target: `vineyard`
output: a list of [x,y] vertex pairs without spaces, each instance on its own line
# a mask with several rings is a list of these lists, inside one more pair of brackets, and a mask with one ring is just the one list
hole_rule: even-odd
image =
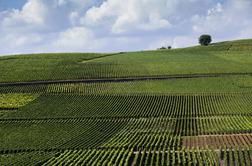
[[[251,53],[247,52],[252,49],[251,41],[238,41],[229,43],[215,44],[206,48],[196,47],[175,50],[138,52],[111,54],[48,54],[16,56],[9,56],[0,58],[1,75],[0,84],[0,165],[111,165],[204,165],[241,165],[248,166],[252,165],[252,82]],[[45,81],[52,80],[99,78],[104,80],[108,78],[154,76],[181,74],[193,74],[196,73],[228,73],[230,74],[216,77],[208,77],[153,80],[134,80],[64,83],[50,83]],[[43,80],[45,83],[32,84],[35,80]],[[14,82],[16,85],[3,85],[4,82]],[[24,84],[17,84],[23,81],[29,82]],[[202,52],[206,53],[200,57]],[[18,67],[13,69],[13,65]],[[42,71],[38,72],[39,67]]]
[[0,57],[0,69],[1,73],[0,78],[0,82],[15,82],[41,80],[62,80],[66,79],[70,80],[75,79],[122,77],[161,76],[169,75],[190,74],[226,73],[251,73],[252,58],[251,55],[251,40],[240,41],[221,44],[214,44],[209,47],[197,47],[171,50],[167,51],[163,50],[153,51],[148,51],[108,54],[66,54],[43,54],[16,56],[8,56]]

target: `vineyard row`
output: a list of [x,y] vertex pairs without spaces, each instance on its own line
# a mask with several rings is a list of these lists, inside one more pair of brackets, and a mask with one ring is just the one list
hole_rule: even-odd
[[17,112],[10,114],[6,118],[18,119],[19,118],[38,118],[77,117],[139,117],[166,117],[179,118],[183,117],[187,118],[194,117],[199,117],[220,116],[239,115],[250,116],[252,107],[252,95],[248,94],[230,95],[88,95],[66,94],[59,95],[53,94],[44,94],[39,97],[25,106],[20,108]]
[[133,165],[157,165],[155,166],[164,165],[218,165],[222,164],[229,165],[251,165],[252,159],[251,161],[252,152],[251,148],[243,149],[236,148],[230,151],[230,149],[223,149],[218,152],[208,148],[202,149],[197,148],[192,150],[184,149],[177,151],[174,149],[163,150],[159,148],[156,149],[134,152],[133,149],[103,150],[70,150],[66,151],[57,157],[53,157],[43,164],[46,165],[55,165],[60,164],[69,165],[118,165],[122,166]]
[[[208,140],[203,137],[202,139],[200,135],[214,135],[239,134],[243,133],[249,135],[240,141],[225,141],[237,137],[220,137],[218,141],[223,143],[221,146],[237,144],[243,146],[251,143],[252,121],[252,117],[242,116],[237,116],[233,117],[227,117],[207,119],[172,119],[163,117],[155,118],[139,118],[125,119],[121,118],[103,119],[88,119],[80,121],[77,118],[70,121],[65,121],[59,123],[60,120],[50,122],[46,121],[42,123],[33,123],[37,121],[31,121],[32,123],[17,123],[1,122],[0,125],[1,129],[0,144],[1,150],[8,149],[30,149],[37,148],[41,149],[56,148],[70,148],[74,149],[87,148],[113,148],[130,147],[138,149],[161,147],[164,148],[180,147],[184,145],[189,147],[200,146],[207,142],[211,142],[213,139]],[[188,140],[188,136],[196,136],[191,138]],[[16,137],[20,140],[21,141],[16,141]],[[191,142],[191,144],[185,143],[184,142]],[[16,135],[18,132],[18,138]]]

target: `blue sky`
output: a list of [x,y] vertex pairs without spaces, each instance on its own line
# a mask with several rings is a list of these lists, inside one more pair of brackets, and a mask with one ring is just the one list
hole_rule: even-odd
[[232,40],[244,38],[252,38],[252,0],[129,0],[125,1],[119,0],[0,0],[0,55],[9,54],[49,52],[106,52],[125,51],[155,49],[162,46],[183,47],[197,45],[197,39],[202,34],[211,34],[214,41]]
[[20,8],[25,4],[26,0],[0,0],[0,10],[2,11],[14,8]]

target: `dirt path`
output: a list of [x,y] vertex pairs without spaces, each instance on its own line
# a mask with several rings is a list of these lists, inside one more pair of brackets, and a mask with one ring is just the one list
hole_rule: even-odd
[[124,52],[121,52],[119,53],[107,54],[95,57],[84,60],[83,60],[79,63],[86,63],[94,61],[98,59],[103,59],[104,58],[113,56],[118,55],[124,54]]
[[153,80],[161,80],[178,79],[182,79],[199,78],[218,77],[223,77],[245,75],[251,75],[252,77],[252,73],[209,73],[207,74],[189,74],[173,75],[153,76],[147,76],[127,77],[120,77],[100,78],[80,79],[76,79],[56,80],[48,80],[34,81],[14,82],[4,82],[0,83],[0,85],[1,87],[6,86],[15,86],[34,85],[43,85],[54,84],[73,83],[95,83],[114,82],[125,82],[134,81]]

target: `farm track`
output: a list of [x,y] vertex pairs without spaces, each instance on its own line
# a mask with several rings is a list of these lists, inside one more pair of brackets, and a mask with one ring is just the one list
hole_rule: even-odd
[[170,75],[150,76],[127,77],[120,77],[100,78],[80,79],[56,80],[48,80],[34,81],[14,82],[2,82],[0,83],[0,87],[9,86],[17,86],[36,85],[44,85],[55,84],[74,83],[95,83],[114,82],[124,82],[135,81],[154,80],[162,80],[177,79],[181,79],[200,78],[221,77],[235,76],[239,76],[239,75],[243,76],[248,75],[252,76],[252,73],[210,73],[206,74],[188,74]]

